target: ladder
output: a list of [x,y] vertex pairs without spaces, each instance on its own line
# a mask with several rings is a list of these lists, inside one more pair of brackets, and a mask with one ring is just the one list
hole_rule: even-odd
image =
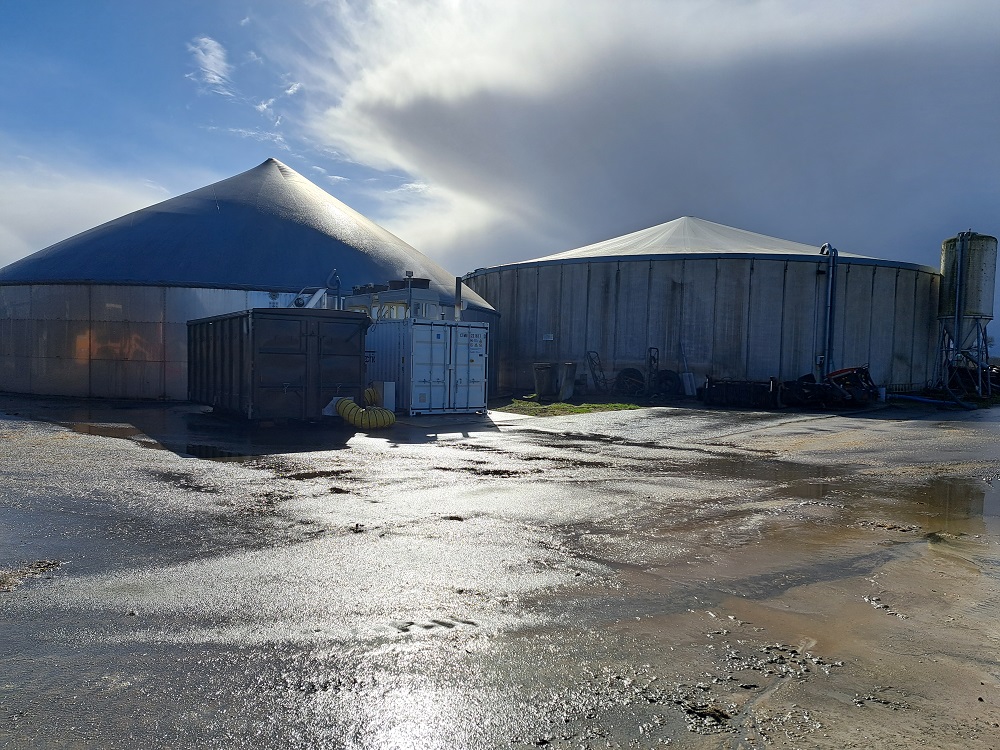
[[608,385],[598,353],[595,351],[588,351],[586,354],[588,365],[596,387],[600,393],[608,393]]

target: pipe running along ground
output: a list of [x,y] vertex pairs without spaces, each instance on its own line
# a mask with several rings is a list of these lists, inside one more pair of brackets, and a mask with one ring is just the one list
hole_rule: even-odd
[[351,398],[342,398],[337,401],[335,408],[338,414],[351,425],[365,430],[380,429],[392,426],[395,422],[395,414],[391,411],[377,406],[359,407]]

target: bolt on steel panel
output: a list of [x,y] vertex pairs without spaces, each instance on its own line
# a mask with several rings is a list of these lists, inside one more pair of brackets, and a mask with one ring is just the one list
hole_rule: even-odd
[[[615,347],[615,322],[614,315],[618,282],[618,262],[589,262],[586,264],[589,274],[587,292],[588,301],[586,322],[587,336],[587,351],[597,351],[606,369],[613,366],[613,358]],[[528,362],[527,374],[529,378],[528,387],[533,387],[533,373]]]
[[914,383],[912,361],[914,349],[914,311],[916,303],[917,283],[917,272],[901,269],[897,272],[894,297],[894,333],[891,352],[892,356],[889,385],[908,385]]
[[[72,320],[45,319],[41,320],[28,321],[30,333],[31,357],[60,358],[86,363],[91,353],[90,328],[86,320]],[[34,387],[41,387],[41,382],[34,382]]]
[[746,378],[746,344],[748,333],[749,297],[752,259],[718,259],[715,298],[712,375],[716,378],[739,380]]
[[30,318],[37,320],[90,320],[90,307],[89,286],[68,284],[66,285],[34,285],[30,286],[31,304]]
[[650,262],[649,267],[649,277],[647,302],[647,337],[650,345],[659,348],[659,369],[677,369],[673,362],[672,354],[665,344],[668,312],[667,302],[668,296],[664,293],[662,280],[664,263]]
[[32,357],[27,360],[30,372],[31,395],[54,395],[80,397],[90,396],[90,379],[89,362],[62,357]]
[[[175,362],[185,365],[187,358],[187,337],[188,333],[186,324],[174,323],[165,323],[163,327],[164,353],[164,360],[170,362]],[[184,387],[186,393],[186,384],[180,383]]]
[[936,324],[940,287],[940,275],[917,271],[914,317],[915,321],[914,332],[914,345],[912,362],[913,374],[913,383],[926,383],[933,379],[935,371],[938,351],[938,329]]
[[240,290],[196,288],[165,287],[165,305],[164,318],[167,323],[187,324],[190,320],[243,311],[249,309],[246,291]]
[[30,379],[31,361],[29,357],[21,356],[13,356],[0,354],[0,391],[5,391],[17,393],[30,393]]
[[90,349],[92,358],[98,360],[115,360],[164,361],[163,325],[159,323],[145,323],[125,321],[94,321],[90,327]]
[[646,363],[648,347],[656,345],[649,338],[649,305],[650,263],[647,259],[642,261],[624,261],[619,264],[618,293],[616,304],[612,313],[615,318],[615,349],[613,359],[615,369],[619,370],[625,367],[635,367],[644,371]]
[[[813,261],[786,261],[784,279],[784,303],[782,312],[781,365],[780,380],[790,380],[814,372],[816,356],[823,351],[823,341],[826,287],[826,275],[817,274],[819,267],[826,268],[825,260]],[[843,287],[841,283],[839,295],[843,296]]]
[[187,400],[187,364],[186,359],[182,361],[168,361],[163,364],[164,380],[164,391],[166,400],[181,401]]
[[538,278],[538,267],[517,269],[514,287],[514,308],[515,312],[511,326],[506,330],[510,331],[520,353],[530,359],[535,358],[538,345],[536,337],[537,328],[539,287]]
[[95,321],[162,322],[164,318],[165,292],[164,287],[92,285],[90,289],[90,301],[89,318]]
[[34,327],[34,321],[22,319],[10,319],[0,318],[0,356],[25,357],[33,356],[34,350],[34,344],[32,334]]
[[834,312],[838,320],[837,330],[840,336],[841,346],[837,369],[864,365],[869,363],[871,358],[870,333],[873,310],[873,302],[874,266],[844,263],[846,273],[844,275],[844,304]]
[[587,266],[580,264],[561,264],[562,282],[561,302],[559,316],[559,328],[556,333],[560,345],[558,361],[569,361],[582,362],[586,356],[587,346]]
[[0,285],[0,318],[15,318],[26,319],[31,317],[31,287],[27,285]]
[[536,267],[537,291],[534,302],[536,312],[533,333],[534,347],[533,360],[541,362],[556,362],[562,357],[561,350],[562,343],[559,337],[560,325],[560,318],[563,312],[562,265],[556,264]]
[[650,340],[660,348],[660,369],[672,369],[680,373],[684,368],[681,353],[681,324],[683,312],[684,284],[684,262],[676,260],[655,261],[652,265],[650,308]]
[[698,260],[686,259],[684,263],[684,293],[681,326],[683,347],[690,370],[700,375],[705,375],[711,373],[713,362],[713,349],[715,302],[714,290],[716,285],[717,272],[715,259]]
[[871,312],[869,323],[869,349],[867,360],[872,380],[879,385],[888,385],[891,379],[894,342],[896,337],[895,326],[895,298],[896,280],[899,270],[889,267],[873,267],[874,274],[872,283]]
[[748,315],[746,350],[746,376],[748,380],[765,381],[772,377],[779,377],[782,371],[781,360],[782,323],[785,306],[784,291],[785,262],[781,260],[763,260],[756,258],[752,262],[749,284]]
[[162,362],[127,361],[111,360],[93,360],[90,364],[90,396],[95,397],[138,399],[162,399],[164,395]]

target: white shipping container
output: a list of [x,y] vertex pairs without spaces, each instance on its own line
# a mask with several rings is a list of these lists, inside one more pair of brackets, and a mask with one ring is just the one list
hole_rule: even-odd
[[489,325],[484,322],[470,322],[406,318],[402,320],[379,321],[370,328],[366,337],[366,361],[368,381],[396,382],[396,409],[410,415],[440,413],[467,413],[485,410],[487,394],[487,372]]

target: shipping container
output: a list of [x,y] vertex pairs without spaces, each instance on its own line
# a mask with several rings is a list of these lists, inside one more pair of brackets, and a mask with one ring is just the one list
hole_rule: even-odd
[[323,417],[323,409],[335,396],[350,397],[362,405],[365,386],[365,339],[370,320],[366,314],[345,311],[318,309],[258,309],[188,321],[188,364],[189,400],[211,406],[219,412],[239,415],[251,420],[313,420]]
[[484,322],[415,319],[411,318],[397,321],[378,321],[368,330],[366,358],[368,381],[395,382],[397,409],[410,415],[440,413],[468,413],[486,410],[489,325]]

